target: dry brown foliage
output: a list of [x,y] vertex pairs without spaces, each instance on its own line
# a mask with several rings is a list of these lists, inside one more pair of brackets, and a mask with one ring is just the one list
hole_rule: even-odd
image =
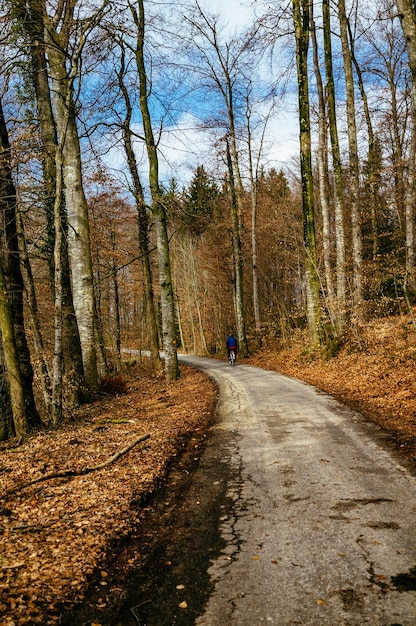
[[[216,389],[205,376],[188,368],[182,368],[182,377],[177,381],[168,383],[162,378],[152,377],[139,368],[128,374],[126,395],[108,398],[83,407],[76,413],[74,423],[60,430],[34,435],[18,447],[3,446],[0,450],[1,495],[43,476],[70,469],[81,470],[104,462],[142,435],[150,434],[150,439],[139,444],[112,464],[88,475],[48,480],[22,489],[0,500],[0,622],[5,625],[36,624],[58,624],[62,602],[67,606],[81,600],[88,581],[105,560],[106,553],[117,546],[140,521],[140,506],[162,483],[171,464],[184,448],[189,437],[199,430],[202,438],[211,419],[216,400]],[[106,572],[101,573],[104,586]]]

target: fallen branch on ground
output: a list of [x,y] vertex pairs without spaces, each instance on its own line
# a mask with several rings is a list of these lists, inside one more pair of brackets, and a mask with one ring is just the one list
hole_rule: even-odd
[[64,478],[78,476],[82,476],[101,469],[113,463],[128,452],[138,444],[150,438],[150,434],[146,434],[146,435],[139,437],[126,447],[112,456],[106,461],[94,467],[89,467],[78,470],[71,469],[58,472],[41,477],[12,489],[0,496],[0,500],[5,498],[26,488],[35,484],[56,478]]

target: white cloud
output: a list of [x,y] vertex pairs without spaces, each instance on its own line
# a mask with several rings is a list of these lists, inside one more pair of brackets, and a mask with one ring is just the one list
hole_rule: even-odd
[[220,15],[223,17],[224,23],[231,34],[240,31],[252,23],[254,19],[254,12],[252,7],[250,1],[230,0],[204,0],[200,2],[201,8],[205,8],[211,13]]
[[197,165],[204,164],[206,167],[212,159],[212,138],[209,132],[201,128],[199,120],[191,113],[189,112],[184,114],[175,127],[164,129],[159,145],[160,167],[160,176],[161,180],[164,184],[174,177],[180,187],[188,184]]
[[268,145],[264,155],[270,160],[270,164],[278,169],[283,168],[293,160],[299,158],[299,128],[298,121],[297,104],[294,99],[285,99],[285,107],[270,121],[267,134],[267,141]]
[[[160,143],[160,174],[163,184],[174,177],[180,188],[188,184],[197,165],[202,164],[209,170],[216,164],[213,143],[215,139],[211,132],[200,127],[198,120],[190,113],[186,113],[174,129],[166,129]],[[293,159],[297,159],[299,154],[299,143],[296,104],[292,102],[287,104],[282,111],[269,121],[267,128],[263,154],[261,161],[267,169],[273,167],[278,170],[283,169],[293,163]],[[241,161],[245,161],[244,154]]]

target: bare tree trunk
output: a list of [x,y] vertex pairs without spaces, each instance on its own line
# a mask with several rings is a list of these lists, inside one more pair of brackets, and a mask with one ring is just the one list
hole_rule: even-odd
[[77,76],[79,60],[85,36],[85,32],[80,38],[79,49],[70,57],[71,68],[67,70],[69,42],[73,16],[73,4],[63,17],[64,23],[59,34],[55,28],[54,21],[48,16],[46,22],[47,48],[59,139],[63,153],[63,175],[68,223],[68,246],[71,269],[74,304],[81,343],[85,379],[89,388],[94,388],[98,382],[97,358],[95,336],[95,309],[88,212],[87,204],[84,192],[80,148],[76,119],[74,91],[74,82]]
[[132,108],[129,93],[123,81],[125,69],[124,49],[121,49],[120,70],[117,74],[120,88],[124,97],[126,112],[122,130],[125,150],[129,169],[133,184],[133,192],[138,216],[139,236],[139,244],[142,260],[146,314],[149,330],[151,358],[156,371],[161,369],[159,337],[157,318],[155,305],[149,241],[149,217],[144,198],[142,183],[139,176],[136,157],[134,152],[132,140],[133,134],[131,128]]
[[308,51],[310,22],[309,21],[309,0],[293,0],[293,17],[296,41],[296,56],[298,83],[299,116],[300,130],[300,149],[303,217],[305,252],[307,314],[310,342],[313,348],[319,344],[321,328],[319,279],[317,271],[317,256],[314,213],[314,197],[312,164],[308,72]]
[[327,294],[327,306],[332,325],[335,327],[335,295],[331,257],[332,248],[331,243],[330,212],[329,191],[328,157],[327,128],[327,118],[323,84],[319,61],[315,23],[313,17],[313,0],[310,0],[309,7],[311,22],[311,38],[313,53],[314,67],[318,96],[318,149],[317,156],[319,179],[319,194],[322,217],[322,241],[326,288]]
[[54,250],[54,294],[55,298],[54,307],[54,343],[53,366],[52,407],[52,420],[55,427],[59,426],[62,421],[63,413],[63,292],[62,269],[62,239],[63,235],[62,228],[61,195],[63,191],[63,148],[61,142],[56,145],[56,155],[55,159],[56,169],[56,189],[54,209],[54,229],[55,233]]
[[31,319],[34,345],[39,365],[39,374],[47,415],[51,416],[52,389],[49,369],[46,356],[40,324],[39,313],[33,275],[30,263],[23,226],[20,212],[17,208],[16,217],[17,230],[19,239],[19,247],[21,255],[21,261],[28,307]]
[[201,306],[199,298],[197,298],[196,301],[197,310],[199,326],[201,343],[202,345],[202,350],[204,354],[208,354],[208,350],[206,340],[204,329],[203,319],[201,311]]
[[5,314],[7,323],[8,316],[7,307],[9,305],[13,327],[13,337],[9,339],[14,342],[17,350],[20,377],[23,383],[24,402],[26,415],[24,419],[30,428],[41,425],[41,422],[35,402],[33,390],[33,372],[24,324],[23,297],[24,286],[20,263],[16,218],[17,200],[15,187],[12,177],[10,144],[1,101],[0,99],[0,239],[0,254],[2,254],[2,262],[4,287],[7,291],[7,300]]
[[193,354],[197,354],[197,349],[196,334],[194,318],[193,312],[194,306],[193,297],[192,299],[191,295],[188,276],[185,279],[185,291],[188,305],[189,317],[189,322],[191,333],[193,345]]
[[19,356],[14,331],[12,308],[7,296],[7,289],[5,275],[3,269],[3,262],[0,256],[0,326],[7,376],[13,420],[14,430],[15,435],[19,438],[26,435],[30,430],[30,424],[27,413],[25,403],[24,381],[19,366]]
[[13,437],[15,434],[9,387],[7,380],[7,370],[4,357],[4,352],[2,342],[0,342],[0,442],[5,441]]
[[254,167],[253,157],[251,123],[251,111],[247,97],[246,113],[247,125],[247,139],[250,179],[252,216],[251,223],[252,266],[253,294],[253,304],[255,323],[256,344],[261,347],[261,320],[259,299],[257,246],[257,216],[258,202],[257,197],[258,173],[258,165],[263,146],[264,135],[266,130],[267,120],[264,125],[263,132],[257,165]]
[[[44,192],[44,204],[47,223],[47,234],[46,250],[51,280],[51,290],[54,291],[54,214],[56,175],[56,153],[57,137],[55,120],[53,114],[44,41],[44,28],[45,0],[33,0],[30,4],[20,0],[18,3],[21,22],[26,30],[30,43],[31,75],[35,92],[39,127],[42,144],[42,161]],[[62,305],[63,325],[63,340],[62,345],[65,375],[67,384],[67,400],[69,404],[80,404],[85,398],[85,384],[80,341],[73,302],[70,275],[67,240],[68,230],[63,197],[61,201],[61,218],[63,231],[61,252],[63,301]],[[39,346],[42,339],[39,335]]]
[[234,292],[237,329],[237,336],[239,343],[240,353],[243,357],[248,354],[248,347],[246,333],[244,306],[243,273],[243,262],[240,231],[240,220],[239,216],[233,166],[228,140],[226,140],[227,162],[228,167],[231,207],[233,251],[235,278],[235,287]]
[[165,363],[165,372],[168,380],[173,380],[179,377],[179,371],[176,342],[177,344],[174,296],[171,273],[169,245],[166,216],[166,209],[162,199],[162,194],[159,183],[159,168],[157,148],[154,139],[150,112],[148,102],[149,93],[147,76],[144,57],[145,27],[144,0],[138,0],[139,14],[131,4],[130,8],[137,28],[136,64],[139,76],[140,104],[144,129],[149,168],[149,181],[152,200],[152,207],[156,223],[157,244],[159,268],[159,277],[161,294],[162,332]]
[[344,199],[341,162],[336,113],[335,90],[332,60],[331,27],[329,0],[322,0],[324,40],[324,52],[326,73],[327,89],[328,113],[335,189],[335,222],[336,244],[336,275],[337,297],[337,324],[340,331],[345,324],[346,310],[346,270],[345,247],[344,216]]
[[[414,208],[416,201],[416,115],[412,122],[410,147],[409,151],[408,168],[407,183],[405,201],[406,244],[406,274],[409,286],[416,292],[415,257],[415,237],[414,214]],[[412,83],[412,97],[415,101],[415,110],[416,108],[416,83]]]
[[90,388],[94,388],[98,381],[97,361],[95,339],[95,314],[92,261],[91,257],[88,215],[88,210],[83,188],[80,150],[75,118],[71,115],[68,121],[68,126],[64,146],[64,170],[65,192],[68,221],[68,246],[70,259],[73,289],[74,303],[81,343],[83,358],[85,379]]
[[369,107],[367,95],[364,86],[361,69],[355,56],[354,47],[354,42],[349,22],[348,27],[351,57],[357,75],[358,83],[364,111],[368,136],[368,174],[370,194],[370,200],[373,238],[372,255],[374,261],[377,257],[379,245],[378,226],[377,203],[376,174],[375,141],[372,119]]
[[113,275],[114,297],[115,323],[116,350],[116,359],[117,369],[120,370],[121,368],[121,335],[120,312],[120,307],[119,288],[117,274],[115,266],[114,269]]
[[177,313],[178,325],[180,337],[181,348],[183,352],[187,353],[187,346],[185,341],[182,323],[182,319],[180,301],[181,300],[177,299],[176,308]]
[[191,240],[189,243],[190,253],[188,258],[192,259],[190,268],[191,282],[193,293],[193,300],[197,311],[200,339],[202,352],[205,354],[208,354],[208,349],[205,335],[203,318],[201,308],[201,301],[199,289],[199,285],[197,269],[197,263],[195,251],[193,242]]
[[411,143],[409,152],[407,189],[405,201],[406,223],[406,273],[409,277],[409,283],[413,290],[416,290],[415,262],[414,212],[414,207],[416,203],[416,6],[414,0],[396,0],[400,20],[405,38],[412,80],[411,93],[412,129],[411,130]]
[[348,21],[345,8],[345,0],[338,0],[340,29],[346,89],[347,120],[349,155],[350,192],[353,259],[353,276],[354,294],[353,309],[359,321],[363,316],[363,294],[362,271],[362,244],[361,221],[361,208],[359,174],[359,163],[354,85],[351,55],[348,40]]
[[261,321],[259,299],[257,256],[257,234],[256,230],[257,214],[257,206],[256,181],[251,181],[252,191],[252,209],[251,232],[252,256],[252,269],[253,291],[253,304],[255,323],[255,329],[257,345],[261,346]]
[[241,233],[243,209],[243,188],[240,170],[236,140],[232,87],[230,78],[226,72],[227,88],[229,94],[228,111],[228,115],[230,131],[227,140],[227,155],[228,167],[230,175],[230,183],[233,190],[232,211],[233,239],[234,255],[236,270],[236,282],[235,286],[236,308],[237,330],[240,355],[244,357],[249,354],[249,349],[247,336],[246,321],[244,286],[244,278],[243,259],[241,237]]

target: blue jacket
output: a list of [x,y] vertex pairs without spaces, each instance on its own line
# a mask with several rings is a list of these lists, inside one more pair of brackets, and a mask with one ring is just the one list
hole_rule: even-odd
[[227,349],[237,348],[237,342],[236,338],[232,335],[228,337],[226,341],[226,345]]

